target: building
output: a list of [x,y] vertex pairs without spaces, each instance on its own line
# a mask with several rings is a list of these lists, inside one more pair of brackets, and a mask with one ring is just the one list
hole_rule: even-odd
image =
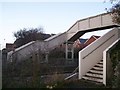
[[15,45],[12,43],[6,43],[6,49],[9,53],[9,51],[13,51],[15,49]]
[[93,42],[101,36],[97,36],[93,35],[87,40],[86,40],[85,44],[84,42],[85,47],[92,43]]
[[75,49],[79,49],[80,50],[84,48],[93,42],[101,36],[97,36],[93,35],[88,39],[81,39],[83,38],[78,39],[73,43],[75,44],[73,44]]

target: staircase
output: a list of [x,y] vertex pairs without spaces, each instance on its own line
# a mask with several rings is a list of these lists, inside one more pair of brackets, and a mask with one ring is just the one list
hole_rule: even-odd
[[95,65],[92,69],[89,69],[91,70],[87,72],[86,75],[85,75],[81,78],[84,79],[96,82],[101,83],[103,82],[103,60],[100,61],[100,62]]
[[[101,37],[91,44],[89,45],[85,48],[79,52],[79,79],[84,79],[97,82],[100,83],[104,83],[102,84],[106,85],[106,77],[107,67],[106,67],[108,60],[107,62],[105,58],[102,58],[106,55],[103,52],[111,45],[119,38],[120,31],[118,27],[117,29],[116,27],[112,29]],[[103,61],[101,60],[104,59]]]

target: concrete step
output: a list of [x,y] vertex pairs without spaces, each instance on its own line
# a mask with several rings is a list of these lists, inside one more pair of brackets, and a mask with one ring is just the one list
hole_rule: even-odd
[[92,77],[84,76],[81,78],[88,80],[94,81],[102,83],[103,81],[103,79],[99,78]]
[[103,67],[103,65],[102,65],[98,63],[99,64],[94,65],[97,67]]
[[97,64],[102,64],[103,66],[103,61],[102,61]]
[[103,78],[103,75],[102,74],[92,73],[88,72],[86,75],[90,77]]
[[102,60],[94,66],[90,71],[86,73],[87,74],[82,77],[82,78],[88,80],[101,83],[103,82],[103,60]]
[[103,74],[103,71],[99,71],[93,70],[91,68],[90,72],[99,74]]
[[104,75],[101,73],[97,73],[89,71],[90,72],[86,72],[89,73],[101,75]]
[[92,69],[99,71],[103,71],[103,67],[93,67]]

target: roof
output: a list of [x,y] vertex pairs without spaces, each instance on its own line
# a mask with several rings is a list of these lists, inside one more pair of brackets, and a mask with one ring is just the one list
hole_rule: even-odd
[[99,38],[101,36],[98,36],[92,35],[92,36],[84,42],[86,43],[92,38],[96,39],[95,40]]
[[97,36],[94,35],[92,36],[97,39],[101,36]]
[[84,39],[80,38],[79,40],[81,44],[84,44],[85,43],[87,39]]

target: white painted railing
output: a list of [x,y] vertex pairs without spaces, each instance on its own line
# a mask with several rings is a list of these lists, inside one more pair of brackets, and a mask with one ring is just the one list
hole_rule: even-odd
[[[109,67],[111,63],[110,63],[111,61],[110,61],[110,58],[108,58],[107,54],[110,48],[112,48],[117,42],[120,41],[120,36],[118,36],[119,39],[116,40],[112,45],[110,45],[108,48],[105,49],[103,53],[103,84],[105,84],[106,85],[106,78],[107,76],[106,75],[107,75],[107,64],[109,64]],[[120,34],[120,33],[117,33]],[[108,60],[108,61],[107,60]],[[107,63],[108,62],[108,63]]]
[[48,46],[47,45],[48,50],[49,50],[56,47],[57,46],[63,44],[66,40],[66,33],[60,33],[62,34],[58,34],[47,39],[45,41]]
[[45,43],[41,41],[33,41],[29,43],[22,46],[18,48],[13,51],[8,52],[7,59],[7,60],[12,62],[13,58],[13,55],[17,57],[17,61],[22,60],[28,57],[30,57],[31,53],[36,52],[39,50],[44,51],[46,47],[45,48]]
[[94,28],[105,27],[105,26],[118,25],[116,24],[113,22],[112,23],[112,18],[110,14],[111,13],[104,13],[102,14],[98,14],[100,15],[93,16],[79,20],[72,26],[70,28],[67,32],[67,33],[71,33],[72,32],[73,33],[79,31],[89,30]]
[[85,48],[81,51],[79,53],[79,79],[81,79],[83,75],[85,75],[96,63],[101,62],[99,61],[103,59],[103,51],[109,46],[116,40],[118,39],[118,30],[119,29],[115,28],[114,29],[110,31],[104,35],[94,42]]

